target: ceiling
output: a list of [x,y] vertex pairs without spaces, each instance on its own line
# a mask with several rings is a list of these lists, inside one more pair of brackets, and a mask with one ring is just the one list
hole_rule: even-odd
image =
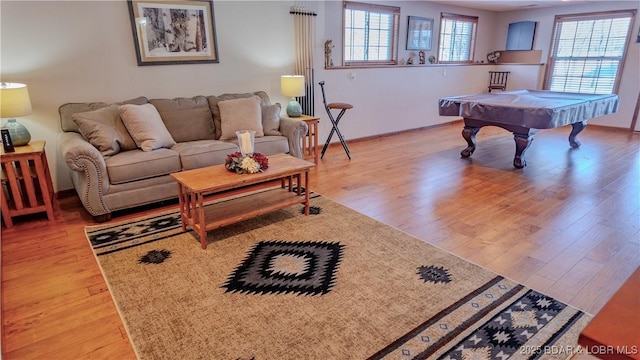
[[431,2],[449,5],[452,5],[476,9],[494,11],[499,12],[554,7],[569,5],[575,5],[595,2],[598,0],[493,0],[489,1],[479,0],[451,0],[447,1],[433,0],[426,0]]

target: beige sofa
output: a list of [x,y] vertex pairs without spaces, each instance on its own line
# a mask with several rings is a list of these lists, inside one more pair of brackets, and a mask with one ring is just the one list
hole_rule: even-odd
[[99,222],[109,220],[113,211],[125,209],[170,199],[177,198],[177,186],[170,173],[224,163],[227,155],[238,150],[235,130],[256,130],[255,151],[267,156],[285,152],[302,159],[301,141],[307,132],[306,122],[280,116],[280,104],[271,104],[267,93],[260,92],[168,99],[149,99],[142,97],[116,104],[96,103],[71,103],[62,105],[59,109],[62,132],[58,142],[58,150],[71,171],[72,182],[86,210]]

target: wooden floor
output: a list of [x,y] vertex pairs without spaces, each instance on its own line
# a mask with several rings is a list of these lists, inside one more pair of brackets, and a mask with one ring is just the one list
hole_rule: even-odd
[[[519,171],[511,167],[515,144],[511,134],[496,128],[483,128],[478,135],[478,148],[471,159],[460,159],[459,152],[466,146],[460,134],[462,125],[458,123],[349,143],[353,159],[349,161],[340,146],[331,146],[317,168],[311,171],[311,186],[314,191],[453,253],[590,313],[596,313],[640,263],[640,136],[619,130],[590,126],[580,135],[583,145],[580,149],[570,150],[567,139],[569,128],[540,131],[527,154],[527,166]],[[48,222],[45,217],[18,220],[14,229],[2,229],[2,355],[4,359],[135,359],[124,328],[84,234],[84,226],[93,222],[74,197],[58,200],[55,222]],[[111,221],[117,221],[158,210],[147,209],[117,216]],[[166,203],[162,208],[178,206]]]

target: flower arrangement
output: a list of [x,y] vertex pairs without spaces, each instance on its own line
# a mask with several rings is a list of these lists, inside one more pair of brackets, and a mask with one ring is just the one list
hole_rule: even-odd
[[240,152],[235,152],[226,156],[225,168],[238,174],[248,174],[262,172],[268,169],[268,158],[260,153],[255,153],[248,155],[244,155]]

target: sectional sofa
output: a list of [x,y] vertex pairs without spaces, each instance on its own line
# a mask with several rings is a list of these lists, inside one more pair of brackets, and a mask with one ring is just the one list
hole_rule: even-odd
[[305,122],[280,115],[280,104],[271,104],[269,97],[264,91],[250,93],[226,94],[215,96],[197,96],[189,98],[159,99],[149,99],[141,97],[114,104],[100,102],[63,104],[59,109],[62,132],[58,142],[58,150],[69,168],[73,185],[85,208],[98,222],[110,220],[112,212],[170,199],[177,198],[177,186],[170,173],[225,163],[226,155],[238,151],[236,130],[256,130],[255,151],[267,156],[279,153],[287,153],[302,159],[302,140],[308,130]]

